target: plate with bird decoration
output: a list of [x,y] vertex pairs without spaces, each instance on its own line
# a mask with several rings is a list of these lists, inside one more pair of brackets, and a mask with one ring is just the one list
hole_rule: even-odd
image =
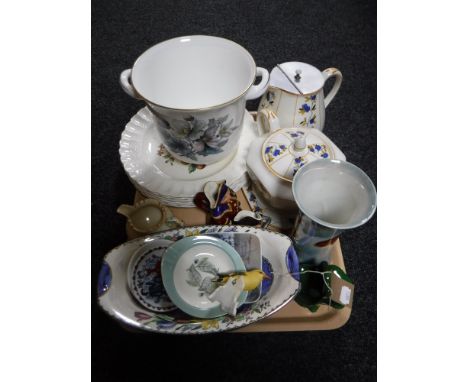
[[[220,284],[226,281],[221,275],[245,272],[246,268],[240,256],[234,248],[221,239],[203,235],[184,238],[171,245],[165,252],[161,266],[162,278],[165,289],[170,298],[179,309],[194,317],[203,318],[213,318],[226,314],[219,301],[212,301],[210,297]],[[238,306],[245,302],[247,295],[247,291],[243,291],[237,297]]]
[[[263,319],[276,312],[293,299],[300,290],[299,275],[299,262],[290,238],[285,235],[263,229],[244,226],[196,226],[176,229],[157,233],[129,241],[113,249],[105,255],[98,279],[98,304],[105,312],[118,321],[126,325],[146,331],[170,334],[203,334],[228,331],[243,327]],[[262,272],[269,276],[261,281],[261,294],[255,303],[249,304],[245,303],[237,309],[235,316],[228,314],[212,318],[196,318],[178,308],[167,312],[156,312],[149,309],[134,298],[128,287],[127,280],[127,270],[133,254],[139,249],[158,240],[168,240],[174,243],[184,238],[201,235],[214,236],[221,238],[226,234],[235,232],[254,234],[260,240],[261,254],[261,264]],[[234,248],[240,255],[243,250],[242,239],[230,241]]]

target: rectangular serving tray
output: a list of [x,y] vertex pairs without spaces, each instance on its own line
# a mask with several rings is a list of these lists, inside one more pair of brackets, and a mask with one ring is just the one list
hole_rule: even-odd
[[[313,313],[307,309],[300,306],[293,300],[277,312],[263,320],[232,332],[234,333],[304,331],[327,330],[331,330],[339,328],[347,322],[351,314],[351,308],[346,307],[340,310],[335,309],[322,304],[317,311]],[[169,207],[175,216],[183,221],[186,226],[202,225],[207,224],[207,215],[201,210],[197,208],[181,208]],[[337,240],[331,251],[331,262],[345,271],[345,266],[339,240]],[[250,209],[250,206],[241,189],[237,194],[242,209]],[[140,236],[127,223],[127,233],[129,240]],[[144,196],[137,191],[135,195],[135,203],[145,198]],[[268,229],[275,230],[271,225]]]

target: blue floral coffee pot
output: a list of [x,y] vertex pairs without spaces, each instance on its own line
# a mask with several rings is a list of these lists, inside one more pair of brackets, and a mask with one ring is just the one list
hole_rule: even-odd
[[[322,72],[313,66],[305,63],[297,62],[288,62],[277,65],[272,71],[270,77],[270,84],[266,93],[262,97],[258,111],[258,120],[265,131],[271,131],[281,128],[315,128],[322,131],[325,123],[325,109],[336,95],[341,85],[343,75],[337,68],[328,68]],[[325,97],[323,88],[326,81],[333,77],[335,78],[334,86]]]

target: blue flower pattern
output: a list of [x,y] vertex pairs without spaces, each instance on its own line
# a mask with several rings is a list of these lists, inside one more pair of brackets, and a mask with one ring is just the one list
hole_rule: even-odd
[[[288,151],[289,147],[284,144],[272,143],[264,148],[266,163],[269,165],[273,166],[276,159],[280,158]],[[292,165],[285,171],[287,172],[279,175],[285,175],[289,172],[288,178],[291,179],[301,167],[313,159],[309,158],[310,154],[306,153],[306,154],[298,157],[292,158]],[[307,146],[309,152],[316,158],[330,158],[330,149],[324,144],[313,143]],[[298,130],[287,130],[282,134],[286,134],[290,137],[292,145],[295,139],[305,134],[304,131]]]
[[307,96],[304,98],[304,102],[298,110],[299,114],[304,118],[298,123],[303,127],[315,127],[316,120],[316,116],[315,112],[316,108],[316,94],[311,96]]
[[270,163],[283,154],[287,149],[287,147],[283,144],[279,145],[273,144],[275,145],[270,145],[266,147],[265,151],[267,162]]
[[[315,155],[325,159],[330,157],[328,156],[330,156],[328,147],[326,145],[322,144],[323,145],[315,144],[309,144],[308,147],[309,151]],[[294,159],[293,174],[294,176],[299,169],[299,168],[305,165],[305,158],[303,157],[298,157]]]
[[287,133],[290,137],[295,138],[296,138],[305,134],[304,133],[303,131],[288,131]]

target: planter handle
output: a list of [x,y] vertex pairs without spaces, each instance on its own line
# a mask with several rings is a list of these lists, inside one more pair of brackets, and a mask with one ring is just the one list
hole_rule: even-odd
[[143,100],[143,99],[136,91],[131,82],[131,77],[132,69],[125,69],[120,75],[120,84],[123,90],[129,95],[134,98],[139,100]]
[[247,91],[246,100],[250,100],[258,98],[264,94],[268,87],[269,83],[269,73],[266,69],[259,67],[257,67],[256,72],[256,76],[259,77],[263,77],[258,85],[252,85],[248,92]]

